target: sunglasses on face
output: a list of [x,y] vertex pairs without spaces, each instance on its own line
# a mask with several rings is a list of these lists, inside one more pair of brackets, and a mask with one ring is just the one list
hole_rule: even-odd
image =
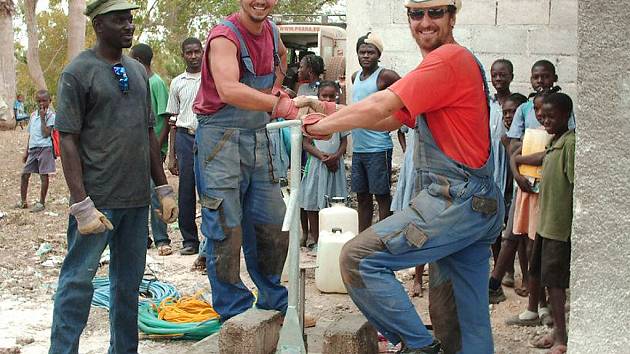
[[112,67],[112,69],[114,74],[118,82],[119,86],[120,89],[123,94],[126,94],[129,90],[129,80],[126,69],[122,64],[117,64]]
[[448,12],[448,8],[433,8],[429,9],[408,9],[407,14],[410,19],[416,21],[421,21],[424,17],[426,13],[429,17],[429,18],[434,20],[442,18]]

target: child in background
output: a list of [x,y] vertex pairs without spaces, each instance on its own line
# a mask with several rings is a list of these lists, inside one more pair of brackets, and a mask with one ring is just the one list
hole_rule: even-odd
[[[527,235],[528,250],[532,249],[536,233],[539,208],[538,207],[539,196],[538,192],[540,180],[536,179],[529,183],[531,192],[518,188],[515,203],[513,233],[516,235]],[[543,324],[550,325],[552,320],[549,308],[547,306],[544,289],[541,289],[538,282],[532,281],[528,283],[529,296],[528,309],[515,317],[505,322],[510,325],[518,325],[527,326]],[[544,151],[527,155],[522,155],[522,141],[521,143],[511,145],[515,148],[511,158],[516,166],[524,165],[537,166],[542,166],[542,164],[545,153]],[[541,126],[534,129],[539,129],[544,130],[542,112],[543,100],[550,92],[546,90],[537,94],[533,100],[536,117]]]
[[[348,197],[343,156],[346,151],[348,133],[335,133],[330,140],[316,140],[305,137],[303,141],[303,149],[308,153],[308,157],[300,191],[301,197],[301,206],[307,213],[310,234],[306,245],[316,250],[319,233],[319,210],[326,207],[326,196],[335,197]],[[330,81],[324,81],[319,84],[317,95],[320,101],[336,102],[339,90],[337,83]]]
[[53,144],[51,136],[52,129],[55,121],[55,113],[49,108],[51,101],[48,91],[44,90],[39,90],[36,94],[36,101],[39,109],[31,114],[30,122],[28,128],[29,135],[27,147],[22,160],[25,164],[21,177],[21,200],[16,206],[16,208],[25,209],[28,207],[27,200],[28,186],[31,173],[36,173],[40,175],[41,185],[39,202],[35,204],[31,212],[39,212],[45,210],[45,204],[49,183],[49,174],[53,174],[56,170],[53,152]]
[[573,211],[574,166],[575,144],[575,131],[568,128],[568,124],[572,110],[573,104],[569,96],[561,93],[553,93],[544,98],[542,111],[546,132],[554,136],[544,152],[543,171],[543,180],[540,186],[540,195],[539,200],[540,214],[530,270],[531,282],[548,289],[550,301],[553,309],[554,329],[552,335],[546,335],[535,341],[534,346],[541,348],[551,348],[550,354],[561,354],[567,351],[567,337],[565,311],[566,297],[566,290],[569,286],[571,250],[571,231]]

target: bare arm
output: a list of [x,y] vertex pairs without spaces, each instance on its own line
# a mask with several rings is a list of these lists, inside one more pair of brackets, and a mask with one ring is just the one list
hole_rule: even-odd
[[45,137],[50,137],[52,129],[52,127],[47,126],[47,116],[46,111],[42,111],[41,108],[39,111],[41,127],[42,136]]
[[545,155],[545,154],[544,150],[543,152],[533,153],[534,154],[525,155],[519,154],[514,157],[516,164],[520,165],[522,164],[534,166],[541,166]]
[[168,137],[170,130],[170,126],[168,121],[170,117],[170,114],[166,113],[166,114],[161,115],[156,119],[163,119],[164,123],[163,127],[164,127],[160,133],[160,135],[158,138],[158,143],[160,147],[166,142],[168,141]]
[[400,77],[395,71],[387,69],[383,69],[385,70],[382,70],[377,80],[377,85],[379,90],[384,90],[394,83],[400,79]]
[[348,106],[314,124],[308,128],[309,132],[315,135],[325,136],[337,132],[350,130],[356,128],[364,128],[376,130],[391,131],[399,128],[403,123],[391,116],[405,106],[397,95],[387,89],[373,94],[358,103]]
[[73,202],[76,203],[84,200],[87,196],[82,178],[82,165],[79,152],[79,135],[60,132],[60,145],[62,165],[65,179]]
[[149,132],[150,154],[150,164],[151,176],[156,186],[161,186],[167,184],[167,180],[164,171],[161,158],[160,151],[160,146],[154,132],[152,127],[147,131]]
[[280,38],[279,39],[278,53],[280,57],[280,65],[276,69],[276,79],[274,87],[281,88],[286,74],[287,68],[287,55],[288,51]]
[[340,158],[344,155],[345,155],[347,148],[347,136],[343,136],[345,137],[341,137],[340,141],[340,145],[336,153],[339,158]]
[[242,109],[256,111],[271,112],[278,98],[270,94],[266,94],[239,82],[239,65],[237,57],[237,48],[229,39],[222,37],[213,39],[210,43],[210,48],[209,65],[219,95],[223,103],[235,106]]
[[323,160],[328,156],[322,152],[315,147],[312,143],[313,139],[306,137],[304,137],[302,144],[302,146],[303,150],[307,152],[311,155],[320,160]]

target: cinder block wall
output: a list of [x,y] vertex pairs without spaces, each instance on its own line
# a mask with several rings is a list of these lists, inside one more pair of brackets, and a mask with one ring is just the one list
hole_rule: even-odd
[[[559,77],[559,84],[567,94],[576,99],[577,85],[577,0],[463,0],[463,6],[458,15],[454,33],[456,41],[473,51],[481,61],[489,75],[490,66],[495,59],[504,58],[511,60],[515,67],[515,78],[512,85],[513,91],[528,94],[532,90],[529,81],[531,65],[538,59],[548,59],[556,65]],[[347,0],[347,23],[348,45],[346,62],[348,77],[359,68],[355,48],[357,38],[370,31],[380,34],[385,44],[385,50],[382,59],[382,65],[404,75],[418,65],[421,59],[420,53],[409,31],[404,0]]]

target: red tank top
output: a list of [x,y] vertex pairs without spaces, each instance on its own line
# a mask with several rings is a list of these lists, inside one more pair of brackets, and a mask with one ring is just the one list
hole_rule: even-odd
[[[237,48],[237,59],[239,63],[240,73],[240,79],[243,76],[245,69],[240,58],[241,53],[239,40],[237,36],[233,31],[223,24],[219,24],[212,29],[209,34],[206,42],[202,66],[200,87],[193,105],[193,112],[197,114],[208,115],[215,113],[225,105],[220,98],[210,68],[208,64],[209,60],[210,42],[217,37],[225,37],[234,43]],[[254,34],[248,31],[239,21],[240,15],[236,13],[231,15],[226,19],[234,24],[240,32],[243,38],[254,66],[257,75],[266,75],[274,72],[273,43],[273,32],[269,21],[265,21],[263,29],[260,34]]]

